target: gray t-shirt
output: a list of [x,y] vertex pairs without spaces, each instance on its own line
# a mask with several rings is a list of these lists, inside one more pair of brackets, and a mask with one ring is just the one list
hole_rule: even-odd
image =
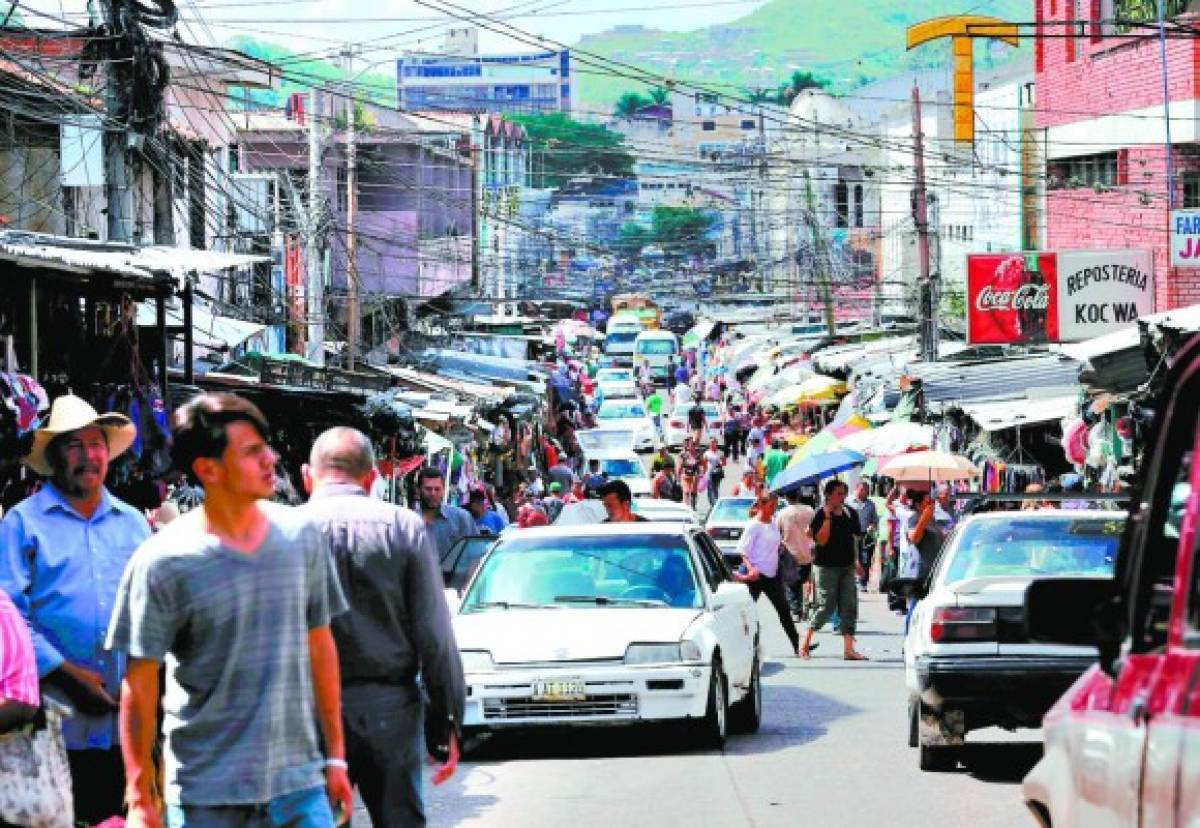
[[202,806],[266,803],[280,795],[324,785],[323,761],[318,734],[307,634],[347,609],[323,532],[299,512],[289,507],[265,504],[271,523],[264,543],[252,554],[239,553],[197,530],[194,520],[176,521],[141,545],[130,561],[120,586],[108,638],[109,649],[126,651],[131,657],[165,662],[167,678],[163,702],[167,803]]

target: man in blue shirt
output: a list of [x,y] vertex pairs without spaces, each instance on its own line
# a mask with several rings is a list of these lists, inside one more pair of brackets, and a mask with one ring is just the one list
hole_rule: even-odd
[[145,518],[135,509],[111,495],[103,485],[110,461],[129,449],[137,432],[128,419],[118,414],[99,415],[85,400],[66,394],[55,400],[48,425],[35,434],[33,449],[24,461],[34,472],[52,479],[39,492],[14,507],[0,524],[0,588],[8,594],[29,624],[39,674],[45,687],[66,697],[77,713],[63,723],[71,769],[76,819],[91,825],[121,813],[125,782],[116,728],[117,695],[125,669],[125,657],[105,651],[104,640],[121,576],[132,553],[151,534]]
[[479,534],[499,535],[506,526],[498,514],[487,507],[486,497],[483,491],[474,488],[470,493],[468,503],[468,509],[475,521],[476,529]]

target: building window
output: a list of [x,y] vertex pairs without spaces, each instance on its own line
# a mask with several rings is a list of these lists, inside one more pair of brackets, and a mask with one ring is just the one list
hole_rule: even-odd
[[1051,164],[1048,182],[1049,189],[1072,188],[1090,186],[1116,187],[1119,183],[1118,170],[1118,152],[1113,152],[1059,159]]
[[757,125],[755,121],[751,119],[746,119],[741,121],[741,130],[753,130],[757,128]]
[[[1157,23],[1157,0],[1112,0],[1113,18],[1120,21],[1115,27],[1116,33],[1144,33],[1144,25]],[[1164,13],[1167,18],[1173,18],[1185,12],[1191,0],[1162,0],[1165,4]]]
[[703,121],[701,125],[702,131],[711,132],[716,130],[716,126],[714,121]]
[[854,189],[854,227],[861,228],[864,226],[864,190],[862,184],[857,184]]
[[1200,209],[1200,171],[1182,172],[1183,209]]
[[835,186],[834,190],[835,204],[835,226],[838,228],[844,228],[848,227],[849,219],[849,189],[847,184],[843,181],[839,181]]

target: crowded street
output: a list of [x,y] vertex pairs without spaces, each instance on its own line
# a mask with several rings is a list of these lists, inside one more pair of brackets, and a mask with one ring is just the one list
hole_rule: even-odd
[[0,828],[792,828],[1200,828],[1200,119],[1200,0],[870,0],[531,0],[261,0],[0,0]]

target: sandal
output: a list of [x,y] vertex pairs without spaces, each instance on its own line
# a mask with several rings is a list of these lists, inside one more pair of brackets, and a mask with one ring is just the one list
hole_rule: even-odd
[[843,659],[847,661],[869,661],[868,657],[856,651],[853,651],[848,654],[844,654]]

